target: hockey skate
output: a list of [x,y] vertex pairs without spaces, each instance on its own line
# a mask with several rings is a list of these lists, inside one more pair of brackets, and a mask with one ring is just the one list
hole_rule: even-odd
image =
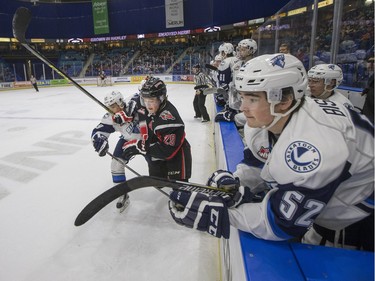
[[116,202],[116,207],[119,211],[121,213],[129,206],[130,202],[129,195],[127,194],[125,195],[120,197],[117,203]]

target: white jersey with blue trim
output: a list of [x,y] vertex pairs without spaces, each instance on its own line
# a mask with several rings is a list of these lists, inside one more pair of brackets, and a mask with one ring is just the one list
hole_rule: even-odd
[[328,96],[328,100],[333,101],[333,102],[342,104],[347,107],[353,109],[354,109],[354,107],[350,100],[341,93],[337,91],[333,91],[335,92],[329,97]]
[[[256,169],[260,172],[254,184],[259,185],[259,178],[265,181],[271,189],[261,203],[254,203],[244,204],[234,209],[229,210],[231,224],[237,228],[251,233],[260,238],[272,240],[284,240],[293,237],[301,236],[311,227],[313,222],[333,230],[340,230],[366,217],[373,210],[374,174],[374,129],[368,119],[341,104],[326,100],[312,99],[307,97],[301,108],[293,115],[275,144],[266,130],[247,128],[245,137],[247,145],[258,167],[249,167],[253,172],[250,177],[256,178]],[[259,156],[259,152],[267,152],[268,149],[269,153],[266,161]],[[242,177],[247,174],[242,172]],[[242,163],[239,167],[244,168]]]
[[141,138],[140,133],[138,120],[134,120],[133,122],[126,122],[121,125],[116,123],[112,120],[112,118],[111,114],[107,113],[103,116],[103,117],[99,125],[94,129],[93,134],[94,134],[98,131],[102,132],[102,133],[108,137],[112,133],[116,131],[121,133],[122,137],[127,140],[134,139],[139,139]]

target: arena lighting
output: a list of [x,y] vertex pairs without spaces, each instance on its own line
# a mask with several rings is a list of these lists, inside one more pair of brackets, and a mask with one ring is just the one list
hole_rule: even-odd
[[145,34],[137,34],[137,39],[144,39],[145,38]]
[[70,38],[69,40],[68,38],[68,43],[75,43],[73,44],[78,43],[83,43],[83,39],[79,38]]
[[205,33],[210,32],[217,32],[221,30],[221,28],[217,26],[212,26],[214,27],[209,27],[204,29],[204,31]]
[[303,7],[301,8],[300,8],[288,11],[287,15],[290,16],[291,16],[303,13],[307,11],[307,7]]

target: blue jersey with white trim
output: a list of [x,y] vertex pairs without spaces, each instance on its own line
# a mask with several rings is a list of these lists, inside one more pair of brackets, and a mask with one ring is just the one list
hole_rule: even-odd
[[[374,173],[374,128],[367,118],[357,113],[341,104],[326,100],[312,99],[307,97],[301,108],[293,114],[276,143],[271,145],[269,154],[262,168],[257,167],[259,172],[258,176],[271,188],[262,203],[254,203],[244,204],[236,209],[230,210],[230,216],[231,222],[234,226],[264,239],[281,240],[303,235],[311,226],[313,222],[333,230],[340,230],[366,217],[373,209]],[[260,160],[259,151],[264,151],[264,147],[270,144],[269,135],[264,130],[248,128],[246,136],[246,143],[253,156]],[[250,176],[255,177],[254,173]]]

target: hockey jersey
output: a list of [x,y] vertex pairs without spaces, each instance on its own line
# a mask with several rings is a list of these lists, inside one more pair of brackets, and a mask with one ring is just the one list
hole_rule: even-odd
[[145,120],[141,122],[141,128],[143,122],[147,122],[147,130],[141,129],[142,133],[142,138],[145,140],[148,147],[147,151],[147,155],[151,157],[152,160],[169,160],[173,158],[187,140],[185,138],[185,126],[177,110],[172,103],[167,100],[164,106],[155,114],[147,115]]
[[374,128],[367,118],[338,103],[306,97],[305,101],[299,110],[293,113],[278,140],[269,132],[263,129],[245,127],[245,138],[247,146],[248,158],[238,165],[235,175],[240,176],[241,184],[251,187],[256,192],[267,186],[270,190],[261,203],[254,203],[244,204],[234,209],[229,210],[231,224],[237,228],[251,233],[260,238],[271,240],[283,240],[302,235],[311,227],[313,222],[333,230],[340,230],[364,218],[373,211],[374,173]]
[[[117,131],[121,133],[121,137],[126,140],[135,139],[140,139],[139,117],[136,111],[134,111],[133,116],[133,122],[126,122],[120,125],[114,122],[111,114],[107,113],[103,116],[101,121],[92,132],[92,137],[95,133],[100,132],[108,138],[110,134],[111,134]],[[141,107],[139,100],[139,96],[140,95],[136,94],[129,99],[137,102],[137,108]]]

